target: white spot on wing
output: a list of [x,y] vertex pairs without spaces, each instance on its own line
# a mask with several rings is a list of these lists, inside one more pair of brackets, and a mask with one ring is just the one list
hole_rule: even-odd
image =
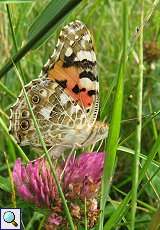
[[71,28],[70,26],[68,29],[68,33],[73,33],[74,34],[76,30],[76,29]]
[[94,61],[95,63],[96,59],[96,56],[94,51],[92,49],[91,53],[93,62]]
[[75,37],[76,40],[80,37],[76,34]]
[[99,92],[99,83],[97,82],[95,82],[95,87],[96,85],[95,89]]
[[83,37],[84,40],[89,41],[90,41],[90,36],[87,34],[86,33]]
[[73,40],[70,40],[70,45],[72,46],[74,42]]
[[81,61],[85,59],[87,59],[89,61],[94,62],[93,58],[94,59],[94,57],[92,55],[91,51],[87,51],[81,50],[77,53],[77,58],[76,56],[75,61]]
[[66,51],[65,56],[69,57],[70,55],[71,57],[72,52],[73,52],[71,47],[68,47]]
[[81,88],[92,89],[92,90],[96,89],[96,82],[95,81],[91,81],[91,80],[87,78],[84,78],[80,79],[80,84]]
[[71,108],[71,116],[73,113],[77,113],[78,111],[79,109],[80,111],[80,108],[78,104],[76,105],[72,105]]
[[82,48],[85,49],[86,47],[86,41],[82,39],[80,43],[81,43]]
[[51,107],[45,107],[40,110],[40,114],[44,116],[44,118],[48,120],[50,118],[50,114],[53,108]]
[[60,96],[61,104],[64,105],[69,101],[69,99],[67,95],[65,94],[67,93],[62,93]]

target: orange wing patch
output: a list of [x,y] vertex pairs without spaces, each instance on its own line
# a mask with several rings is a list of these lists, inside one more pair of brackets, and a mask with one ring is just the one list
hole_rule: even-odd
[[63,63],[60,59],[59,61],[55,63],[54,67],[48,71],[48,78],[52,80],[56,80],[64,89],[64,90],[68,95],[72,97],[74,101],[79,102],[82,107],[87,108],[91,106],[93,101],[93,96],[95,95],[90,95],[89,90],[88,92],[88,88],[87,84],[86,87],[81,87],[81,81],[79,77],[80,75],[80,70],[78,67],[74,66],[73,66],[66,68],[63,67]]

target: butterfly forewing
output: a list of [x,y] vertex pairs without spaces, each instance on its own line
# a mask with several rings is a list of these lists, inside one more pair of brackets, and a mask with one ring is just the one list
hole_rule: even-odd
[[90,33],[87,28],[83,23],[79,21],[75,21],[64,27],[60,34],[57,47],[55,51],[53,56],[53,60],[50,60],[45,66],[43,74],[50,79],[55,79],[57,83],[61,85],[66,93],[72,97],[83,109],[86,114],[87,120],[89,118],[90,124],[94,124],[97,117],[98,109],[99,105],[98,98],[98,94],[99,88],[96,63],[96,58],[91,38]]

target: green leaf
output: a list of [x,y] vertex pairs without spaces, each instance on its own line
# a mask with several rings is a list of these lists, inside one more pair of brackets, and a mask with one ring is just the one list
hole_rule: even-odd
[[[39,31],[46,27],[50,22],[53,19],[57,17],[61,13],[62,9],[68,8],[68,4],[70,4],[72,5],[70,0],[64,0],[66,1],[58,0],[60,1],[54,0],[52,0],[40,13],[35,20],[30,28],[28,32],[28,40],[30,40],[34,38],[35,35],[39,33]],[[56,21],[53,25],[44,36],[40,37],[40,38],[36,44],[31,48],[36,48],[38,47],[52,35],[57,27],[61,22],[63,20]],[[66,11],[66,14],[63,15],[66,16],[68,15],[69,11]],[[64,18],[63,19],[64,21]]]
[[11,192],[11,186],[9,178],[4,177],[0,176],[0,189],[4,190],[6,192]]
[[145,188],[144,188],[149,197],[154,199],[155,195],[156,192],[158,197],[156,198],[159,199],[160,189],[160,167],[157,168],[156,166],[152,165],[150,165],[150,167],[148,169],[149,180],[145,180],[147,181],[144,183],[148,184],[146,183],[152,183],[152,186],[154,186],[154,191],[153,188],[150,186],[146,186],[145,184]]
[[29,3],[33,1],[34,0],[0,0],[0,3],[10,4],[11,3]]
[[116,153],[118,145],[118,140],[120,131],[121,117],[123,101],[123,87],[124,83],[125,71],[127,56],[127,52],[128,30],[128,6],[125,0],[123,3],[123,15],[122,13],[123,19],[123,50],[119,67],[119,71],[118,71],[116,88],[113,106],[111,122],[109,130],[109,134],[108,139],[106,150],[107,155],[105,158],[103,175],[102,179],[101,196],[101,201],[100,205],[101,207],[100,220],[100,224],[99,229],[101,230],[103,229],[104,211],[107,198],[109,193],[110,187],[110,182],[113,175],[116,156]]

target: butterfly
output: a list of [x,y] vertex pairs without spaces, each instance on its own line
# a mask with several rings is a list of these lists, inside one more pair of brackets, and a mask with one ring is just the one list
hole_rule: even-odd
[[[55,50],[43,68],[38,78],[32,81],[24,87],[26,91],[31,104],[32,109],[37,120],[42,135],[46,145],[49,150],[52,150],[53,157],[57,158],[62,154],[65,149],[87,146],[107,137],[108,133],[108,125],[100,121],[96,121],[99,109],[99,85],[97,71],[96,58],[90,33],[86,26],[80,21],[77,20],[70,23],[61,30]],[[37,133],[23,93],[22,90],[16,102],[11,108],[10,125],[9,131],[15,138],[18,144],[22,146],[29,145],[35,148],[41,147]]]

